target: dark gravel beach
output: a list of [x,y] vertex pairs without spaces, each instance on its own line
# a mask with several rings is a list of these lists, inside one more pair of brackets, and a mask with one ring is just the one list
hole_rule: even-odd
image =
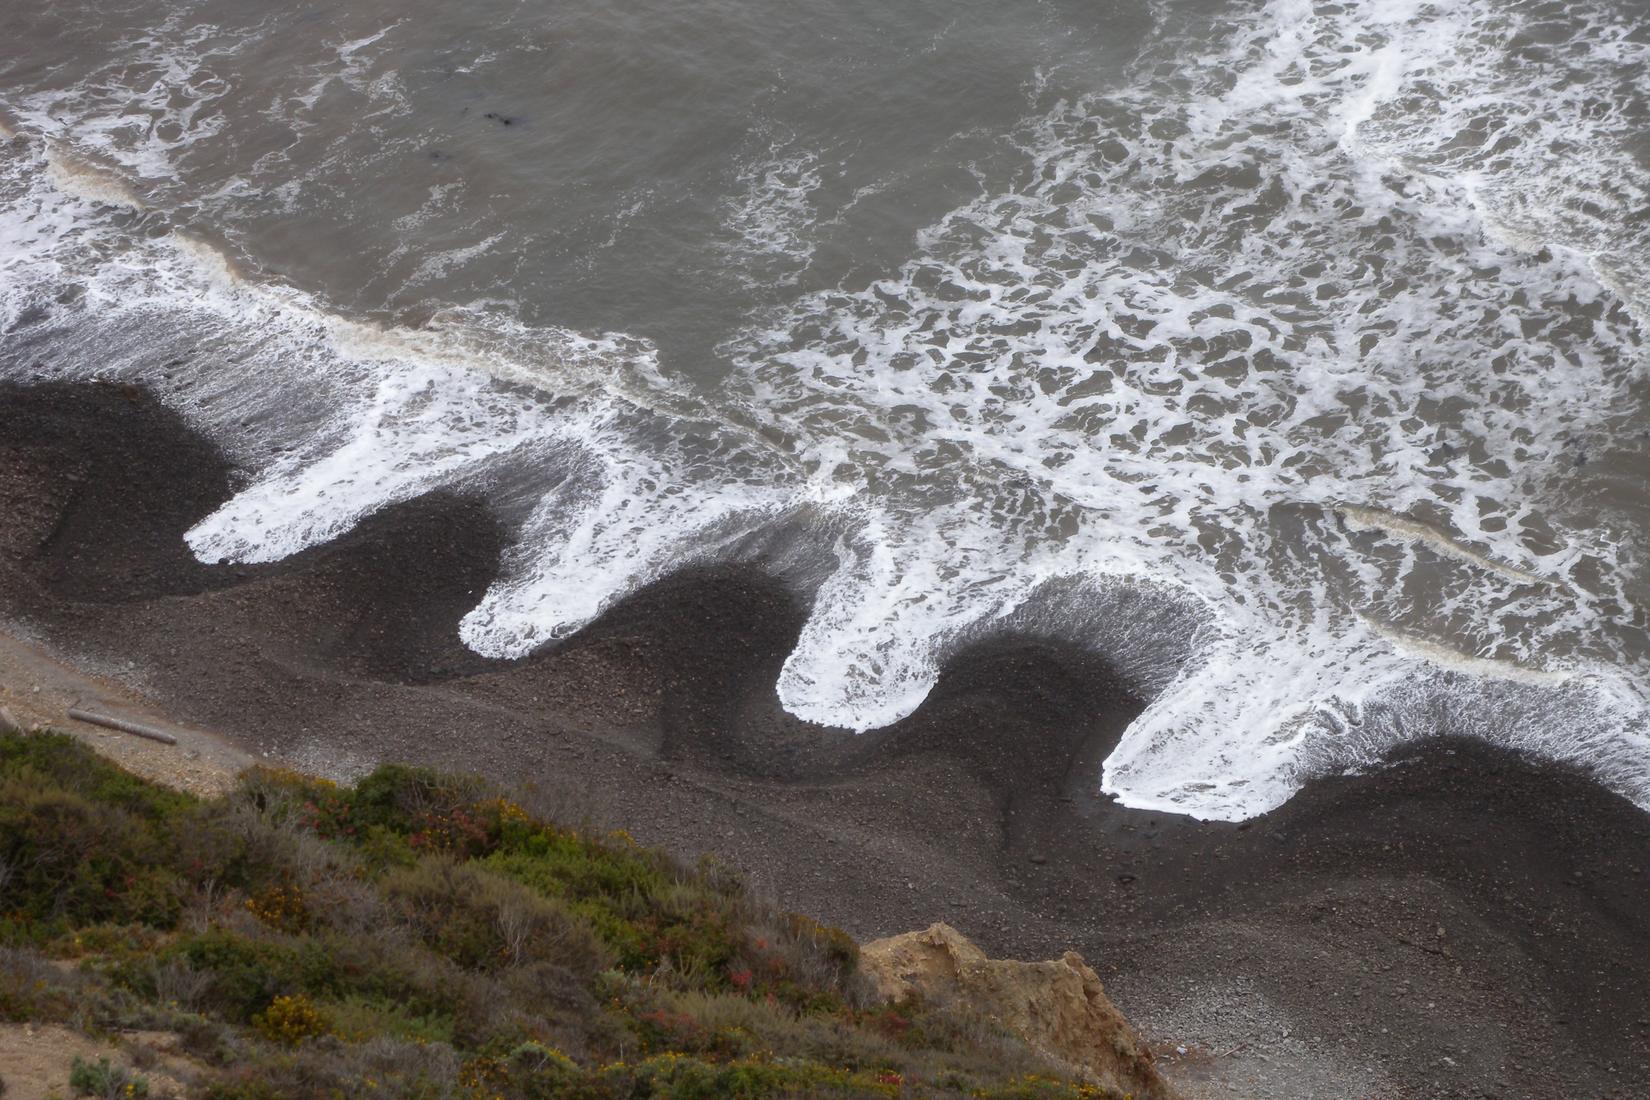
[[1650,817],[1582,776],[1448,735],[1407,746],[1371,773],[1317,780],[1279,810],[1234,827],[1124,809],[1096,795],[1099,765],[1141,703],[1098,656],[1030,637],[1003,638],[955,658],[925,705],[896,726],[858,737],[797,722],[779,707],[772,684],[805,619],[805,600],[753,566],[676,574],[628,598],[569,641],[513,663],[480,658],[458,644],[455,625],[494,577],[507,536],[481,500],[430,494],[380,512],[340,540],[273,565],[201,565],[180,534],[230,495],[236,479],[214,448],[137,388],[90,385],[0,388],[0,611],[68,656],[112,668],[180,720],[218,731],[269,757],[322,773],[353,774],[386,759],[483,772],[555,808],[683,853],[716,852],[783,903],[870,938],[947,920],[994,954],[1040,959],[1074,947],[1094,963],[1118,1005],[1163,1047],[1165,1064],[1191,1095],[1271,1097],[1644,1097],[1650,1093]]

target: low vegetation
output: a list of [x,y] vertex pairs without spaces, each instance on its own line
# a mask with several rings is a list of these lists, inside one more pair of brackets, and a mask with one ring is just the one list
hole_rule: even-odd
[[[877,1002],[856,975],[857,947],[844,933],[755,901],[736,875],[711,860],[686,867],[627,838],[550,823],[475,781],[404,767],[383,767],[350,789],[291,772],[251,770],[229,796],[203,801],[125,774],[69,737],[0,735],[0,1022],[55,1023],[110,1040],[137,1030],[169,1033],[190,1061],[189,1094],[213,1100],[368,1097],[617,1100],[625,1098],[970,1096],[1012,1098],[1101,1096],[1096,1090],[1051,1078],[1026,1046],[960,1007],[895,1007]],[[72,1087],[82,1095],[155,1095],[139,1071],[106,1062],[76,1064]]]

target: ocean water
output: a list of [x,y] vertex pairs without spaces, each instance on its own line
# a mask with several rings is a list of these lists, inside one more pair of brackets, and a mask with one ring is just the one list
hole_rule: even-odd
[[1400,741],[1443,732],[1475,736],[1583,767],[1650,809],[1650,7],[1644,0],[1344,0],[782,2],[613,0],[256,4],[243,0],[61,0],[0,13],[0,380],[124,379],[146,384],[234,455],[247,482],[186,536],[203,560],[271,561],[338,536],[374,510],[442,486],[488,495],[515,532],[501,574],[460,628],[477,652],[511,658],[568,635],[641,585],[692,562],[758,559],[813,595],[810,618],[776,685],[788,710],[819,723],[864,731],[911,713],[957,648],[1010,630],[1066,639],[1104,652],[1150,701],[1093,781],[1128,804],[1233,820],[1277,806],[1313,776],[1367,766]]

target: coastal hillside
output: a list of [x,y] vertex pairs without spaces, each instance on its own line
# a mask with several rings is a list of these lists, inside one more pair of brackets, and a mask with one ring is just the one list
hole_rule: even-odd
[[[548,821],[475,779],[389,765],[348,788],[285,770],[251,769],[228,794],[206,800],[134,777],[67,736],[0,734],[0,1054],[0,1096],[44,1094],[55,1071],[75,1095],[263,1100],[309,1097],[526,1098],[559,1097],[957,1096],[1052,1100],[1169,1095],[1126,1022],[1089,1040],[1107,1045],[1102,1072],[1054,1053],[955,982],[950,996],[890,995],[885,978],[861,972],[859,946],[845,933],[763,903],[727,868],[709,859],[688,867],[619,833],[598,833]],[[1115,1014],[1094,981],[1083,1011]]]

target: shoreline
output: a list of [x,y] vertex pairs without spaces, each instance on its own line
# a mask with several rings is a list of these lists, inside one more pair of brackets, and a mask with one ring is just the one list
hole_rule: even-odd
[[[1164,1068],[1191,1097],[1634,1096],[1650,1089],[1650,816],[1570,769],[1535,763],[1480,743],[1445,739],[1409,745],[1372,773],[1316,780],[1278,810],[1235,826],[1125,809],[1098,795],[1099,765],[1140,706],[1099,656],[1034,638],[1003,638],[957,655],[922,708],[895,726],[860,736],[800,723],[780,709],[772,684],[804,618],[798,598],[756,567],[703,568],[672,576],[626,599],[573,638],[518,661],[487,660],[461,647],[455,625],[496,573],[504,533],[480,501],[438,492],[383,510],[337,541],[271,565],[201,565],[180,541],[183,530],[230,495],[233,473],[209,443],[133,386],[0,386],[0,609],[73,670],[115,670],[101,682],[149,701],[151,715],[224,735],[226,746],[322,774],[353,775],[385,759],[481,773],[683,856],[712,851],[745,870],[759,890],[866,940],[947,921],[997,957],[1048,958],[1072,947],[1091,961],[1124,1014],[1165,1045]],[[4,642],[0,661],[20,662],[18,641]]]

